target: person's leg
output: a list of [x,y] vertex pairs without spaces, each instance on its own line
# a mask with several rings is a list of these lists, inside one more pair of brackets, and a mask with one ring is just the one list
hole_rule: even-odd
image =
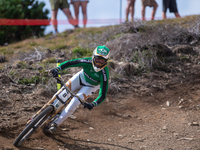
[[146,20],[145,15],[145,10],[146,6],[149,6],[149,0],[141,0],[141,3],[142,7],[141,8],[142,20]]
[[141,12],[142,16],[142,20],[145,20],[145,6],[143,4],[142,7]]
[[[72,77],[71,83],[72,91],[74,90],[73,87],[74,84],[79,86],[74,87],[77,88],[75,89],[80,88],[80,89],[77,94],[77,96],[78,96],[83,100],[85,100],[91,96],[92,94],[93,93],[98,90],[100,86],[99,85],[97,86],[93,86],[89,84],[84,80],[84,77],[81,71],[79,75],[79,76],[74,78],[74,80]],[[59,125],[71,115],[73,114],[73,113],[80,104],[80,101],[76,98],[74,97],[67,106],[62,112],[60,116],[55,122],[55,123]],[[83,86],[79,85],[81,84],[82,82]],[[81,79],[81,83],[80,82]]]
[[163,19],[166,19],[167,18],[166,13],[167,9],[169,6],[169,0],[163,0],[163,8],[162,15]]
[[60,4],[58,1],[54,0],[50,0],[51,8],[52,11],[51,22],[56,33],[58,32],[57,25],[57,14]]
[[79,100],[75,97],[74,97],[67,106],[62,112],[57,120],[55,120],[55,122],[58,126],[59,125],[71,115],[73,114],[73,113],[80,104]]
[[[62,112],[58,119],[54,122],[59,125],[74,112],[77,107],[80,103],[77,98],[73,98],[67,106]],[[81,71],[76,74],[70,79],[68,81],[66,84],[69,89],[73,92],[78,89],[82,87],[81,83],[80,82],[80,74],[82,74],[82,71]]]
[[87,21],[87,7],[88,1],[82,1],[81,4],[82,11],[83,17],[83,21],[84,27],[86,27]]
[[174,13],[176,18],[177,18],[181,17],[179,13],[177,12]]
[[78,26],[79,22],[79,11],[80,1],[77,1],[73,2],[74,11],[76,23]]
[[[132,12],[132,7],[130,6],[129,13],[131,16]],[[129,20],[132,22],[132,19]]]
[[73,18],[69,9],[67,8],[63,8],[62,10],[67,17],[70,24],[72,24],[74,27],[77,26],[75,19]]
[[167,18],[166,13],[167,12],[162,12],[162,18],[165,19]]
[[169,11],[174,13],[176,18],[181,17],[179,13],[178,14],[178,10],[176,0],[170,0],[170,6],[169,4],[170,9],[171,10]]
[[151,15],[151,20],[154,20],[156,11],[158,7],[158,4],[156,2],[153,7],[153,9]]
[[135,0],[131,0],[131,22],[134,21],[134,13],[135,9],[134,8],[135,4]]
[[61,6],[60,7],[64,13],[67,17],[69,21],[69,23],[73,25],[75,28],[79,26],[77,25],[75,19],[72,17],[71,12],[69,9],[69,5],[67,0],[62,0]]
[[51,22],[53,26],[56,33],[58,32],[57,27],[57,14],[58,10],[52,10]]
[[128,21],[129,11],[130,13],[131,0],[127,0],[126,13],[126,21]]

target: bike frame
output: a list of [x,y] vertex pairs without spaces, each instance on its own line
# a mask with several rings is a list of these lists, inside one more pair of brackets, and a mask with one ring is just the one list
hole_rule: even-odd
[[[84,101],[78,96],[71,91],[70,90],[65,83],[61,77],[56,77],[56,79],[60,82],[62,83],[60,84],[64,86],[53,96],[51,100],[46,103],[34,116],[27,122],[27,125],[30,124],[31,121],[41,113],[44,109],[50,105],[53,106],[54,110],[53,111],[49,116],[45,122],[44,120],[44,122],[35,132],[37,133],[38,132],[46,126],[52,119],[53,118],[70,102],[73,97],[77,97],[81,104],[84,105],[87,103]],[[67,94],[67,92],[71,94],[71,96],[64,102],[57,96],[62,92],[64,91],[62,90],[66,90],[65,94],[66,92]]]

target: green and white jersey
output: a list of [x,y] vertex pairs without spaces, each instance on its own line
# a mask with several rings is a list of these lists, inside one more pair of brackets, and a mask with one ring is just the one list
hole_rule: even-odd
[[109,71],[107,66],[101,70],[102,71],[96,72],[93,68],[92,61],[92,57],[89,57],[85,58],[79,58],[66,61],[62,63],[57,67],[60,71],[71,67],[83,67],[84,77],[86,81],[87,82],[92,85],[100,85],[99,95],[94,101],[95,103],[93,104],[98,105],[105,100],[107,94],[109,79]]

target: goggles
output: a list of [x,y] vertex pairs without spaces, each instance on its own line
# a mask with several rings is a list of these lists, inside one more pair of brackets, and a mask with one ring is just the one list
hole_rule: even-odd
[[99,56],[95,56],[94,59],[94,63],[97,68],[100,68],[104,66],[105,64],[106,66],[107,60]]

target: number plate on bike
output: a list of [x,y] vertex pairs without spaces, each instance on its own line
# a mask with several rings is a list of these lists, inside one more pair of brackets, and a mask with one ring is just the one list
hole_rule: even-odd
[[66,103],[68,99],[72,96],[71,93],[70,93],[65,89],[61,91],[57,96],[59,100],[63,103]]

